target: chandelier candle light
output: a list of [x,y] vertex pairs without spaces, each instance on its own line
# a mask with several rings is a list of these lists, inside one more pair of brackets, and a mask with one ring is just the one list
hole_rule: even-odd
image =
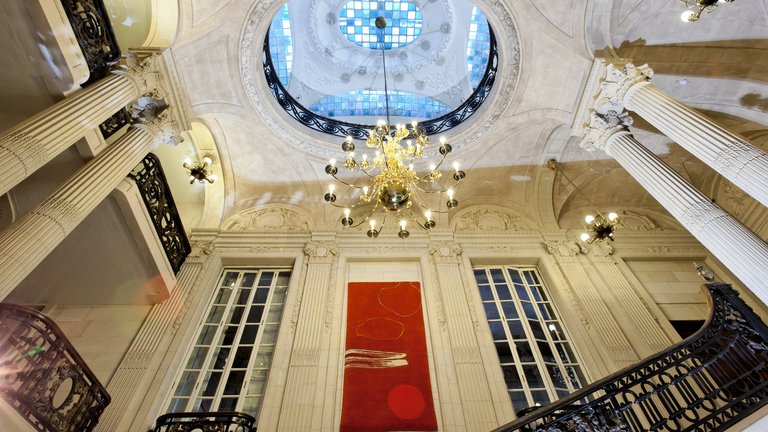
[[[399,230],[398,235],[401,239],[409,238],[408,220],[425,230],[430,230],[436,227],[434,213],[445,213],[459,206],[455,196],[456,187],[467,176],[460,168],[458,162],[453,163],[455,187],[446,188],[438,182],[443,175],[439,170],[452,148],[444,138],[440,138],[439,152],[441,156],[439,163],[430,165],[428,173],[419,176],[413,165],[423,157],[430,140],[415,120],[410,125],[396,124],[393,129],[390,124],[389,100],[386,71],[386,59],[384,45],[384,30],[387,24],[384,17],[376,17],[375,24],[380,33],[384,81],[384,93],[386,108],[386,120],[379,120],[366,139],[367,151],[374,151],[373,158],[362,151],[358,160],[355,154],[356,147],[352,138],[348,136],[341,146],[345,154],[343,165],[347,170],[361,174],[367,184],[361,185],[351,183],[337,177],[338,169],[336,160],[332,159],[325,168],[326,173],[342,184],[360,193],[355,203],[345,206],[336,204],[335,184],[330,184],[323,200],[335,207],[343,208],[344,217],[340,220],[344,228],[358,227],[367,221],[370,229],[366,232],[369,238],[376,238],[383,228],[388,214],[395,214],[398,219]],[[446,193],[447,197],[446,206],[448,210],[441,211],[439,201],[435,207],[430,207],[429,203],[435,204],[432,198]],[[367,212],[361,222],[356,225],[351,216],[352,210],[363,209]],[[383,213],[380,225],[372,217],[377,210]]]
[[[596,211],[596,215],[587,214],[584,219],[586,232],[582,232],[579,239],[587,244],[591,244],[599,240],[614,240],[614,233],[620,223],[619,217],[617,213],[613,212],[608,213],[607,217],[601,213]],[[559,170],[560,174],[572,185],[574,189],[582,195],[589,203],[589,199],[563,171]],[[546,166],[557,173],[559,167],[559,163],[556,159],[551,159],[546,162]]]
[[196,181],[199,183],[213,183],[217,178],[210,169],[209,169],[213,161],[209,156],[204,156],[201,161],[195,162],[193,163],[191,159],[186,159],[183,164],[183,166],[187,171],[190,178],[190,184],[192,184]]

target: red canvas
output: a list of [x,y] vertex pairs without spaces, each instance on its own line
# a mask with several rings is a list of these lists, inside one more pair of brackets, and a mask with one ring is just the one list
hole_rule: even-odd
[[341,422],[341,432],[361,431],[437,431],[437,425],[431,390],[420,287],[419,282],[358,282],[348,284],[347,323],[343,395]]

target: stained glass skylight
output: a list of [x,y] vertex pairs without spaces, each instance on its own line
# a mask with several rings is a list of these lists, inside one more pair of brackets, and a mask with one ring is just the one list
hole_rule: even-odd
[[290,16],[288,8],[288,3],[285,3],[280,9],[273,19],[269,31],[269,47],[273,65],[278,76],[283,85],[287,87],[290,79],[293,56],[293,46],[292,42]]
[[490,54],[490,33],[488,21],[484,15],[476,5],[471,14],[467,51],[467,68],[472,88],[476,88],[485,73]]
[[387,19],[387,26],[384,30],[384,49],[394,49],[410,43],[420,34],[422,26],[422,15],[414,2],[404,0],[370,1],[352,0],[342,7],[339,17],[339,24],[341,32],[350,41],[365,48],[376,49],[381,49],[379,37],[380,31],[375,26],[375,20],[379,15]]
[[[363,90],[325,97],[308,108],[316,113],[328,117],[374,116],[379,117],[386,116],[386,103],[383,91]],[[390,112],[392,116],[426,119],[436,118],[449,112],[450,108],[436,100],[431,98],[405,92],[389,91]]]

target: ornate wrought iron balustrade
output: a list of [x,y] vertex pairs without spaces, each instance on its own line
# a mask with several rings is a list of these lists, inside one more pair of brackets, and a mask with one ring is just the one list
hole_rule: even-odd
[[255,422],[255,418],[249,415],[236,412],[220,412],[210,413],[188,412],[164,414],[158,418],[153,432],[237,432],[252,432],[256,431]]
[[[293,118],[305,126],[320,132],[344,138],[350,136],[356,139],[367,139],[369,132],[373,125],[365,125],[342,121],[319,115],[303,106],[288,93],[282,84],[272,62],[269,45],[269,34],[266,34],[263,46],[263,67],[267,83],[280,106]],[[496,77],[498,65],[498,54],[496,41],[493,30],[489,26],[490,38],[490,50],[485,74],[471,95],[459,107],[444,115],[434,119],[418,122],[428,136],[447,131],[459,125],[477,111],[490,94]]]
[[0,303],[0,367],[2,371],[0,378],[0,394],[6,402],[39,431],[83,432],[93,430],[105,408],[110,402],[110,396],[56,324],[40,312],[26,307]]
[[121,55],[119,46],[113,31],[107,10],[102,0],[61,0],[63,7],[88,65],[90,73],[90,77],[86,84],[93,82],[105,76],[114,64],[120,60]]
[[670,348],[635,365],[618,372],[496,430],[498,431],[586,432],[595,431],[724,431],[768,403],[768,328],[728,284],[712,283],[706,285],[710,297],[711,315],[702,329],[692,336]]
[[142,197],[173,270],[177,273],[191,251],[191,247],[183,227],[181,220],[159,160],[154,154],[149,153],[145,158],[134,170],[129,176],[135,181],[141,193]]

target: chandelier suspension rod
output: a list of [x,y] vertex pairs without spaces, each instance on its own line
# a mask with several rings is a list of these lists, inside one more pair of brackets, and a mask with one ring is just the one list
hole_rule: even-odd
[[384,80],[385,101],[386,117],[386,123],[388,134],[391,127],[390,118],[390,114],[388,92],[388,84],[386,66],[385,43],[385,35],[386,19],[383,17],[377,17],[375,24],[377,28],[380,31],[379,36],[379,40],[382,56]]

